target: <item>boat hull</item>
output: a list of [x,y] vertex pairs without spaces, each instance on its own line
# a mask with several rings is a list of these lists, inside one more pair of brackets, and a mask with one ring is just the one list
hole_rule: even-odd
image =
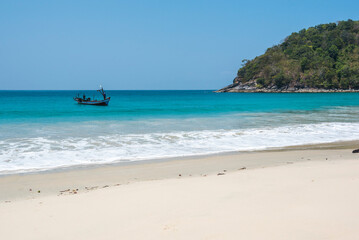
[[100,106],[107,106],[109,104],[110,98],[107,98],[103,100],[98,100],[90,101],[84,100],[81,98],[74,98],[75,101],[79,104],[87,105]]

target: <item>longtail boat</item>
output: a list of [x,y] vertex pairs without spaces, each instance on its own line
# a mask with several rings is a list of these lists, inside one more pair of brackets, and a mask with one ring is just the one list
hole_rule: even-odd
[[96,91],[100,92],[103,97],[103,100],[98,100],[92,99],[92,101],[90,97],[87,98],[85,95],[85,93],[81,99],[79,96],[73,98],[78,104],[91,105],[102,106],[106,106],[109,104],[110,98],[111,97],[107,97],[105,92],[101,86],[100,85],[100,89]]

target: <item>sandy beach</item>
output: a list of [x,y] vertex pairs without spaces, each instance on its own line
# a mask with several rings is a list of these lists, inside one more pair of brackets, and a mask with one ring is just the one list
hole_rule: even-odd
[[352,142],[290,148],[258,152],[236,153],[122,165],[109,165],[90,168],[31,174],[3,176],[0,179],[0,239],[7,239],[240,239],[357,239],[359,232],[359,191],[359,156],[351,152],[358,142]]

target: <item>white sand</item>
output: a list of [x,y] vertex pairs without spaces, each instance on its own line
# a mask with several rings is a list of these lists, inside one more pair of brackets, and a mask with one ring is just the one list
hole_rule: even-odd
[[71,195],[51,195],[0,203],[0,239],[156,239],[269,239],[282,240],[359,239],[359,157],[353,154],[349,160],[308,161],[272,167],[232,171],[223,175],[211,174],[207,176],[186,177],[138,182]]

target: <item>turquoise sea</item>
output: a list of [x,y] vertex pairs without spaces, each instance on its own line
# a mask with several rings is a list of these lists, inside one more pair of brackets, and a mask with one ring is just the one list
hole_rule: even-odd
[[112,98],[108,107],[78,105],[72,98],[78,93],[100,97],[95,91],[0,91],[0,174],[39,171],[63,167],[93,164],[134,161],[235,151],[245,151],[304,144],[323,143],[359,139],[359,93],[215,93],[209,91],[107,91],[107,95]]

